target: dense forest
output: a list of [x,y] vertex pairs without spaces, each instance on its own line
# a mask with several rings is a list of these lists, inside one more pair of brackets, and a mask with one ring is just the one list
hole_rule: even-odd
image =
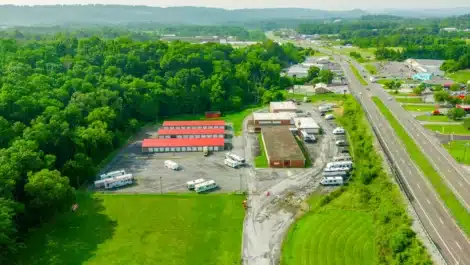
[[9,254],[15,251],[28,229],[52,218],[57,212],[69,208],[74,201],[74,189],[82,186],[94,178],[95,168],[112,151],[120,146],[124,138],[146,123],[158,121],[164,117],[173,115],[201,113],[208,110],[233,111],[239,110],[248,105],[270,100],[274,90],[290,84],[280,76],[281,69],[289,64],[301,61],[308,50],[301,51],[290,44],[281,46],[271,41],[245,48],[235,49],[228,45],[212,44],[193,44],[178,42],[168,44],[157,41],[138,42],[125,37],[107,40],[94,37],[81,39],[59,36],[53,40],[18,42],[12,39],[0,41],[0,158],[0,264],[11,264],[6,260]]

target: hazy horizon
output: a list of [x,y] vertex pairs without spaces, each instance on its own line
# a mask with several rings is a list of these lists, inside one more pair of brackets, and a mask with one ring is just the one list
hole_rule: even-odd
[[254,1],[244,0],[232,1],[200,0],[196,1],[192,0],[181,0],[177,1],[159,0],[154,1],[150,0],[138,0],[134,1],[126,0],[107,0],[91,1],[87,0],[83,1],[71,0],[20,0],[10,1],[0,0],[0,5],[76,5],[80,4],[84,5],[89,4],[128,5],[140,5],[160,7],[190,6],[197,7],[209,7],[230,9],[259,8],[303,8],[329,10],[344,10],[359,9],[370,10],[393,9],[432,9],[447,8],[470,7],[468,0],[445,0],[431,1],[417,0],[412,2],[408,0],[396,0],[385,5],[379,1],[371,0],[359,0],[353,1],[345,0],[321,1],[314,3],[308,0],[292,0],[288,1],[274,0],[260,0]]

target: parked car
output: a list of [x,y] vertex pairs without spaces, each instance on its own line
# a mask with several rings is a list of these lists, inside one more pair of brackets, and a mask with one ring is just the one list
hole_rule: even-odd
[[339,140],[334,143],[338,146],[348,146],[348,143],[344,140]]
[[326,115],[325,116],[325,120],[333,120],[334,119],[334,115],[332,114],[328,114]]

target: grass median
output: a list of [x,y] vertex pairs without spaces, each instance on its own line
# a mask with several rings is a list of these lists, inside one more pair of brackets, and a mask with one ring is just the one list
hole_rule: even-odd
[[365,86],[369,84],[364,80],[364,79],[357,68],[351,63],[349,63],[349,64],[351,68],[353,73],[360,82],[361,84]]
[[395,132],[402,142],[411,158],[416,164],[431,183],[439,195],[442,200],[450,211],[459,225],[465,232],[468,235],[470,235],[470,216],[465,208],[458,200],[449,188],[417,145],[381,100],[376,97],[371,98],[391,125]]

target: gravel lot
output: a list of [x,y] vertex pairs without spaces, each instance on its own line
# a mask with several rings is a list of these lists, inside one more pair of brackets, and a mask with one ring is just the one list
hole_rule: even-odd
[[[120,152],[110,164],[106,168],[105,172],[122,169],[133,174],[136,180],[136,185],[124,187],[113,192],[136,193],[149,193],[188,192],[186,185],[188,181],[200,178],[215,180],[220,188],[213,192],[232,192],[246,189],[245,185],[246,181],[243,173],[243,169],[234,169],[229,167],[224,164],[224,156],[225,152],[214,152],[208,157],[204,157],[202,152],[188,152],[166,153],[144,154],[141,151],[141,141],[156,131],[154,127],[145,132],[140,133],[138,138]],[[231,139],[233,146],[232,152],[240,155],[244,154],[243,145],[243,136],[238,136]],[[175,171],[164,167],[164,160],[173,160],[181,166],[181,170]]]

